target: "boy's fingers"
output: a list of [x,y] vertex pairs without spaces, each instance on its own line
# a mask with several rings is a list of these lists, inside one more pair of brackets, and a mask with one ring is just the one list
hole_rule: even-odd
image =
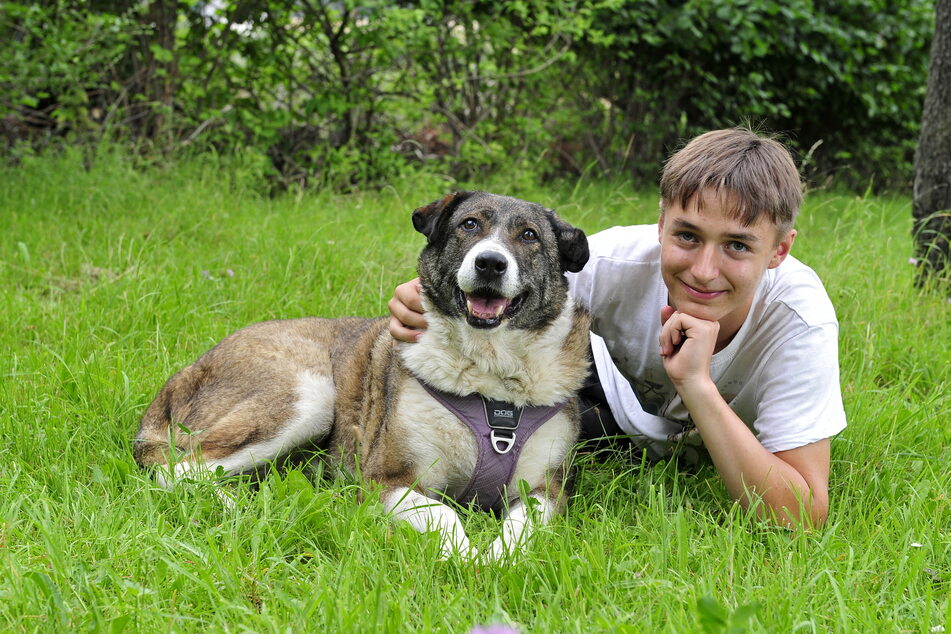
[[660,352],[661,356],[668,356],[674,352],[674,348],[681,343],[681,333],[682,329],[681,324],[682,320],[682,316],[674,311],[665,317],[662,309],[662,315],[663,324],[659,339]]
[[424,311],[421,301],[421,293],[419,279],[415,279],[397,286],[394,292],[394,296],[391,300],[391,305],[394,301],[401,304],[411,311],[422,314]]
[[703,328],[704,321],[683,313],[670,309],[670,315],[666,314],[669,307],[665,307],[661,313],[663,324],[660,337],[660,356],[669,356],[675,353],[679,347],[691,337],[704,336],[705,332]]
[[423,313],[415,311],[395,297],[389,301],[387,305],[392,317],[400,322],[403,326],[413,329],[422,330],[427,327],[427,322]]
[[389,324],[389,331],[394,338],[400,341],[411,343],[416,342],[427,326],[421,301],[419,282],[418,278],[397,286],[392,297],[387,304],[391,317]]
[[665,322],[662,328],[661,339],[662,356],[668,356],[673,354],[689,340],[695,342],[692,349],[699,350],[709,347],[710,355],[714,350],[720,325],[716,322],[700,319],[693,316],[675,311]]
[[389,323],[389,330],[392,337],[399,341],[410,343],[415,343],[422,334],[422,331],[406,327],[395,317],[391,317]]

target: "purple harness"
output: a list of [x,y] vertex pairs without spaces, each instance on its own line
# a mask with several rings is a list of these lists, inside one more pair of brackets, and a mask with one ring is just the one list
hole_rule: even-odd
[[467,486],[457,501],[464,504],[472,501],[482,509],[499,511],[512,496],[506,495],[503,501],[503,494],[512,477],[522,449],[530,436],[564,407],[567,402],[545,407],[516,407],[512,404],[490,400],[478,394],[459,396],[440,391],[424,382],[420,382],[427,392],[467,425],[474,435],[478,444],[478,456],[473,474]]

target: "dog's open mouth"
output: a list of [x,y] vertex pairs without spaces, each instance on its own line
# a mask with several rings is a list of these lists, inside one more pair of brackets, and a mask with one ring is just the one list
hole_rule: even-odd
[[477,289],[467,294],[459,288],[458,295],[460,303],[465,310],[468,323],[475,328],[493,328],[499,326],[503,319],[510,318],[516,314],[521,307],[526,294],[522,294],[510,299],[501,296],[497,293],[489,289]]

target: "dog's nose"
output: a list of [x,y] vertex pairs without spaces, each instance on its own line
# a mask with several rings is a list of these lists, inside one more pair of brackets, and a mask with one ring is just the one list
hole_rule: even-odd
[[479,254],[475,260],[475,267],[478,274],[482,276],[494,277],[503,274],[507,268],[507,260],[503,255],[493,251],[486,251]]

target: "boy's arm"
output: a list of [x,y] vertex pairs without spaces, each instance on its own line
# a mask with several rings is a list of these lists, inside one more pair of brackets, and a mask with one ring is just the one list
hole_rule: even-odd
[[666,309],[661,316],[665,320],[660,339],[660,351],[668,374],[689,412],[719,473],[732,497],[746,507],[756,498],[761,498],[765,505],[757,508],[758,515],[771,515],[784,525],[805,521],[812,525],[822,525],[828,514],[829,439],[825,439],[795,449],[773,453],[766,449],[724,400],[710,377],[709,370],[720,325]]

